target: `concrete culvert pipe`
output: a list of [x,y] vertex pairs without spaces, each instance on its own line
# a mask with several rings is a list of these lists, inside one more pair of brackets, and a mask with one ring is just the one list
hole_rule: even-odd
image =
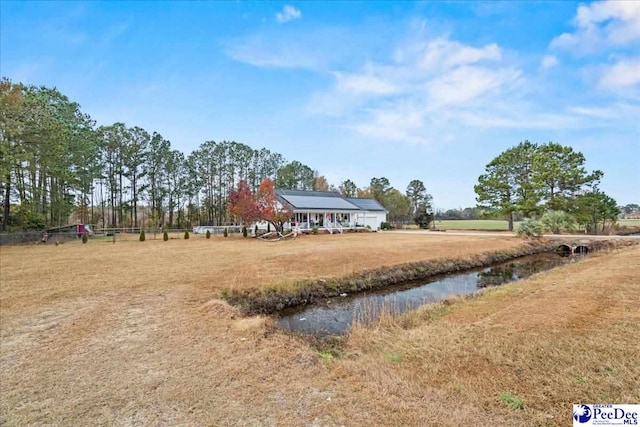
[[578,245],[573,249],[574,254],[585,255],[589,253],[589,247],[584,245]]
[[558,247],[556,251],[560,256],[566,257],[570,256],[573,252],[572,247],[567,244],[563,244],[559,246]]

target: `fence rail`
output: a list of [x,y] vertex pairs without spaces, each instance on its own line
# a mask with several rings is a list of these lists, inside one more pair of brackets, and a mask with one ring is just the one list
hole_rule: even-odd
[[[94,228],[93,233],[89,235],[89,239],[94,240],[111,240],[115,237],[115,241],[130,241],[137,240],[141,231],[144,230],[147,239],[162,239],[163,231],[167,231],[171,239],[183,238],[185,228],[176,228],[166,229],[147,227],[107,227],[105,228]],[[77,240],[83,236],[74,230],[68,230],[64,231],[49,231],[47,235],[46,241],[43,241],[43,231],[32,231],[20,232],[0,233],[0,246],[7,245],[46,244],[47,243],[51,244],[56,242],[63,243],[69,241]],[[206,234],[207,230],[213,235],[223,235],[225,228],[229,234],[238,234],[242,233],[242,226],[236,225],[230,225],[226,226],[194,226],[188,229],[189,232],[198,235],[202,235]],[[253,229],[249,229],[249,233],[253,233]]]
[[0,246],[35,244],[42,244],[58,242],[62,243],[68,241],[78,239],[78,237],[75,233],[71,234],[67,232],[53,233],[47,233],[46,238],[41,231],[32,231],[30,232],[22,232],[0,233]]
[[242,226],[194,226],[191,231],[196,234],[206,234],[207,229],[212,234],[223,234],[226,228],[228,233],[242,233]]

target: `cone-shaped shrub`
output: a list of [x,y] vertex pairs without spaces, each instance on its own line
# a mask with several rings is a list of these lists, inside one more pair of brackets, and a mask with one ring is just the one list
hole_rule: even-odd
[[190,236],[189,235],[189,231],[187,230],[185,230],[184,237],[185,241],[187,238],[188,240]]
[[168,233],[165,229],[163,232],[163,241],[168,241],[169,239]]
[[226,227],[225,228],[223,232],[223,235],[225,238],[228,237],[228,231]]
[[205,233],[206,239],[210,239],[211,235],[210,230],[206,230],[206,235]]
[[88,237],[86,233],[85,232],[82,236],[82,243],[85,244],[87,243],[88,239]]
[[247,238],[248,236],[247,228],[243,226],[242,229],[242,234],[244,238]]
[[142,242],[146,241],[144,240],[146,239],[144,230],[141,230],[139,237],[139,241]]

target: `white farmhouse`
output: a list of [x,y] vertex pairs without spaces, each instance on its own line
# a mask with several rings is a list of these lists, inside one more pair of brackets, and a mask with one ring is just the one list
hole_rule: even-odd
[[307,191],[276,189],[279,200],[283,205],[289,206],[293,213],[291,224],[287,224],[286,228],[293,226],[299,227],[300,231],[309,231],[315,227],[319,230],[325,230],[331,233],[336,232],[341,232],[346,229],[369,228],[376,231],[381,227],[381,223],[386,221],[387,210],[376,199],[358,198],[347,198],[336,192]]

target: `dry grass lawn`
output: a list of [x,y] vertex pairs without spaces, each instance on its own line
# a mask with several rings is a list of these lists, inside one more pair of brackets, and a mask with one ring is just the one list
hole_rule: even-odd
[[[513,247],[520,243],[513,238],[374,234],[305,237],[291,242],[271,243],[240,239],[189,240],[77,244],[0,248],[0,425],[266,425],[567,425],[573,402],[639,402],[640,367],[636,360],[640,333],[640,311],[635,304],[640,298],[640,248],[597,255],[580,264],[538,275],[522,283],[491,291],[478,298],[427,308],[399,319],[384,319],[380,324],[357,328],[332,355],[316,351],[307,342],[274,329],[269,317],[241,317],[235,309],[218,299],[222,287],[254,287],[317,277],[339,276],[364,269],[405,262],[455,256]],[[497,398],[500,392],[510,392],[526,401],[524,410],[511,410]]]
[[311,278],[341,276],[365,269],[413,261],[458,256],[514,247],[522,243],[513,237],[484,238],[480,237],[458,238],[454,236],[409,235],[375,233],[305,236],[292,241],[268,242],[252,239],[215,237],[208,241],[201,235],[192,236],[189,240],[178,239],[165,242],[161,240],[111,242],[106,240],[92,241],[85,245],[75,241],[58,246],[42,245],[1,248],[0,264],[3,284],[0,299],[4,312],[31,306],[39,307],[57,301],[105,292],[109,294],[127,293],[133,290],[192,290],[198,299],[217,297],[221,288],[258,288],[265,285],[284,284]]

